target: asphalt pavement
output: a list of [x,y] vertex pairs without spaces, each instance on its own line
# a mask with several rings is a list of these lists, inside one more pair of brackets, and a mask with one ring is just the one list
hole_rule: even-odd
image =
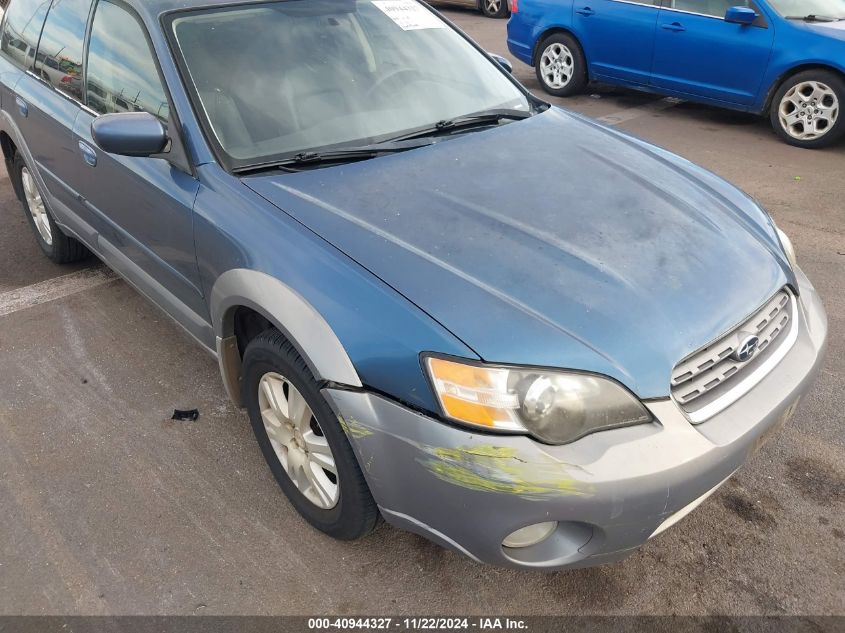
[[[675,527],[654,539],[629,559],[610,567],[552,573],[519,572],[484,566],[384,524],[369,538],[351,544],[336,542],[311,529],[286,502],[264,463],[246,417],[227,401],[214,360],[200,349],[170,320],[123,282],[101,273],[81,272],[98,265],[91,261],[69,268],[52,265],[40,252],[5,176],[0,186],[0,614],[688,614],[845,614],[845,237],[845,144],[823,151],[800,150],[780,143],[764,119],[622,90],[592,86],[586,95],[555,103],[588,114],[672,150],[730,180],[761,201],[794,242],[800,263],[824,299],[830,319],[830,349],[816,385],[792,420],[726,486]],[[448,9],[449,15],[490,51],[507,54],[503,21],[484,19],[472,11]],[[514,61],[516,77],[540,94],[532,69]],[[175,408],[201,410],[196,422],[170,421]]]

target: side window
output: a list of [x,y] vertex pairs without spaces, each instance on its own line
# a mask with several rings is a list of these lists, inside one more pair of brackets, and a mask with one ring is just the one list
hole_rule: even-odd
[[724,18],[728,8],[735,6],[750,6],[749,0],[671,0],[670,7],[680,10],[715,17]]
[[50,3],[44,0],[12,0],[6,12],[3,32],[0,41],[0,50],[16,64],[27,70],[32,69],[39,38],[46,14]]
[[169,114],[168,102],[143,27],[133,15],[121,7],[106,0],[100,0],[95,11],[90,40],[87,63],[87,105],[99,114],[146,111],[167,122]]
[[47,16],[38,48],[35,65],[35,72],[46,81],[50,83],[57,89],[79,101],[83,100],[82,75],[83,45],[88,17],[92,0],[53,0],[53,4]]

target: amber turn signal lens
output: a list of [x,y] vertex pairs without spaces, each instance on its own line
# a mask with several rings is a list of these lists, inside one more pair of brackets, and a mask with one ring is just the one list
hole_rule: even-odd
[[506,430],[519,430],[523,427],[515,421],[513,412],[520,407],[518,396],[514,393],[509,393],[507,389],[508,370],[489,368],[454,362],[438,358],[427,358],[427,365],[440,403],[446,415],[456,420],[485,427]]

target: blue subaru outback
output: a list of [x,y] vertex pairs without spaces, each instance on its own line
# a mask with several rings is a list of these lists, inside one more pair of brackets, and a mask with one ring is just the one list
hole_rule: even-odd
[[797,265],[791,243],[756,202],[727,183],[675,155],[533,98],[493,59],[431,9],[413,0],[12,0],[3,20],[0,47],[0,142],[12,182],[41,249],[57,263],[95,254],[170,316],[217,360],[231,400],[246,409],[263,455],[288,500],[314,527],[341,540],[362,537],[382,518],[481,561],[527,569],[591,565],[618,560],[686,515],[734,473],[766,436],[789,418],[819,368],[827,337],[827,320],[817,293]]
[[832,144],[845,134],[845,23],[845,0],[519,0],[508,25],[508,48],[519,59],[534,67],[542,88],[555,96],[569,96],[582,91],[589,79],[768,116],[775,131],[789,144],[814,149]]

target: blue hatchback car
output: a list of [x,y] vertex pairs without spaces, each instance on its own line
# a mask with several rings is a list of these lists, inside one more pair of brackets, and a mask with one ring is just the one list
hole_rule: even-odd
[[517,58],[534,67],[543,89],[556,96],[570,96],[582,90],[590,79],[768,116],[774,129],[786,142],[804,148],[818,148],[832,144],[845,134],[845,114],[840,110],[845,102],[845,0],[518,0],[508,25],[508,48]]
[[411,0],[11,0],[0,39],[0,147],[39,248],[55,262],[69,262],[93,252],[165,311],[219,362],[223,383],[234,402],[246,409],[262,454],[287,498],[313,526],[338,539],[358,538],[373,529],[379,517],[481,561],[524,568],[583,566],[618,560],[686,515],[733,474],[764,439],[790,417],[821,365],[828,325],[819,296],[798,266],[791,243],[756,202],[724,181],[675,155],[545,103],[527,92],[504,68],[430,8]]

